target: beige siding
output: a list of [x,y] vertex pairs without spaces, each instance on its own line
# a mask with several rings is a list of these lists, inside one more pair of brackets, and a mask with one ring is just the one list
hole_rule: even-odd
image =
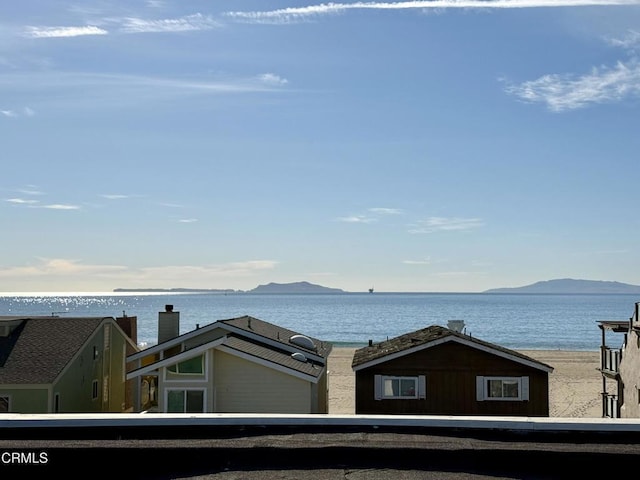
[[40,386],[20,385],[0,385],[0,396],[9,396],[9,401],[10,413],[41,414],[51,413],[49,398],[49,388],[45,385]]
[[623,418],[640,418],[640,332],[634,330],[628,334],[627,343],[623,352],[619,367],[620,375],[624,383],[624,391],[622,401],[620,416]]
[[[59,394],[59,413],[76,413],[103,412],[103,369],[104,353],[103,346],[104,338],[103,331],[101,327],[83,347],[61,374],[57,382],[53,384],[53,395]],[[94,399],[92,393],[94,380],[98,381],[98,397]],[[97,354],[93,356],[95,347]]]
[[258,364],[220,351],[216,351],[214,365],[214,395],[215,411],[230,413],[311,413],[311,383],[306,381]]

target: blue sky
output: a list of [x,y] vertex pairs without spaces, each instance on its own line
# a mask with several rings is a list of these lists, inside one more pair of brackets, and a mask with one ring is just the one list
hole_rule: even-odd
[[102,1],[26,0],[0,4],[0,142],[3,167],[0,179],[0,212],[4,225],[0,255],[0,292],[99,292],[116,288],[169,287],[251,289],[262,283],[306,281],[349,291],[474,292],[557,278],[575,278],[640,284],[640,218],[637,199],[640,176],[640,1],[517,0],[312,3],[301,1]]

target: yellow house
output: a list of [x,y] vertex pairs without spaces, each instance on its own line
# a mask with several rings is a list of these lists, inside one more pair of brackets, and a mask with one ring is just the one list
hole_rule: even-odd
[[112,317],[0,316],[0,413],[55,413],[124,412],[133,410],[131,381],[126,381],[126,356],[140,349],[129,335],[135,328],[135,317],[125,317],[116,319]]
[[137,379],[137,409],[173,413],[185,412],[194,413],[220,412],[229,413],[328,413],[327,358],[331,350],[331,344],[272,324],[250,316],[220,320],[179,336],[179,313],[169,304],[164,311],[158,314],[158,344],[129,356],[127,360],[136,366],[127,375],[127,379]]

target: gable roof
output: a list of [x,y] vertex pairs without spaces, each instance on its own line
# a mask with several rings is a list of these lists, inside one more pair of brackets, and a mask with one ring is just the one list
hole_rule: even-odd
[[325,363],[328,356],[332,349],[331,343],[303,335],[311,341],[315,348],[307,348],[291,341],[292,337],[301,335],[301,334],[251,316],[246,315],[239,317],[220,320],[175,337],[135,353],[128,357],[128,361],[139,359],[162,351],[202,335],[207,334],[216,329],[222,329],[229,333],[234,333],[238,336],[245,337],[272,347],[286,350],[290,352],[300,351],[310,358]]
[[220,323],[237,330],[237,333],[245,336],[248,335],[261,337],[262,340],[268,340],[277,342],[286,346],[291,349],[300,350],[307,354],[316,355],[326,360],[333,346],[329,343],[312,337],[302,335],[312,341],[315,348],[308,348],[303,344],[291,340],[291,339],[302,334],[293,331],[250,316],[243,316],[241,317],[218,321]]
[[89,339],[104,320],[112,317],[28,317],[26,318],[1,316],[0,320],[19,320],[23,322],[6,337],[0,338],[0,384],[45,384],[52,383],[80,349]]
[[[327,358],[332,349],[332,344],[312,337],[305,336],[293,331],[250,316],[245,316],[221,320],[196,329],[126,357],[128,361],[139,359],[153,355],[182,344],[184,349],[185,342],[193,346],[175,355],[160,359],[129,372],[127,378],[135,377],[184,360],[211,348],[215,348],[227,353],[244,358],[313,382],[317,381],[325,370]],[[217,329],[222,330],[223,334],[215,339],[207,339],[209,333]],[[201,335],[207,340],[201,344],[194,340]],[[293,354],[303,354],[305,359],[297,360]],[[296,342],[296,337],[305,337],[302,341]]]
[[247,358],[247,356],[279,366],[317,379],[324,370],[324,365],[314,361],[307,359],[303,361],[295,359],[291,354],[263,346],[258,343],[252,342],[234,335],[229,335],[222,344],[221,350],[232,353],[228,350],[232,350]]
[[470,336],[438,325],[433,325],[420,330],[404,334],[394,338],[356,350],[352,362],[352,369],[356,371],[400,357],[434,346],[451,341],[456,342],[536,368],[550,372],[553,368],[526,355]]

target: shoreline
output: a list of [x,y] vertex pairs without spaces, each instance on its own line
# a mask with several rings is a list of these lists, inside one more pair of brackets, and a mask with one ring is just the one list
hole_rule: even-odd
[[[549,375],[549,417],[594,418],[602,418],[602,377],[598,369],[600,362],[600,354],[598,350],[520,350],[515,350],[555,369]],[[329,414],[355,414],[355,375],[351,368],[354,351],[361,347],[334,346],[328,358]]]

